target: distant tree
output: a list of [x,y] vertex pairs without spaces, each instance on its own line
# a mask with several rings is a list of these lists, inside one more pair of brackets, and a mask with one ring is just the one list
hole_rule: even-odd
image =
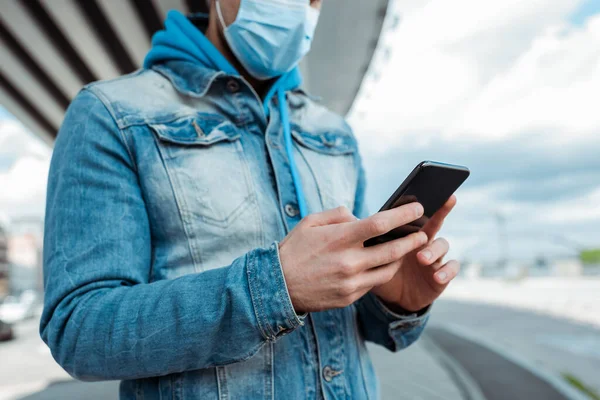
[[582,250],[580,253],[580,259],[583,264],[600,264],[600,248],[596,249],[592,249]]

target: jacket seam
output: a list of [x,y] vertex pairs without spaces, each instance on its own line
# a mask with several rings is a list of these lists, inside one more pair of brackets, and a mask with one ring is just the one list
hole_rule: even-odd
[[117,128],[121,140],[130,158],[130,160],[136,172],[138,171],[137,164],[135,163],[133,155],[120,125],[117,119],[113,109],[109,106],[110,102],[104,95],[101,91],[93,90],[95,89],[92,85],[91,87],[82,89],[88,91],[98,99],[105,108],[110,115]]
[[[295,326],[290,319],[289,311],[287,301],[285,301],[283,297],[282,292],[281,286],[286,284],[283,281],[282,283],[283,277],[276,273],[277,279],[277,283],[279,287],[277,289],[277,296],[284,309],[285,313],[285,319],[290,327],[295,327]],[[272,265],[273,270],[277,269],[281,269],[280,264],[272,260]],[[275,328],[279,331],[279,326]]]
[[255,182],[252,176],[249,165],[243,145],[242,139],[240,137],[239,141],[240,151],[240,159],[243,164],[244,168],[244,173],[246,184],[254,202],[255,208],[255,214],[259,223],[259,233],[257,238],[263,247],[264,246],[269,245],[265,241],[265,234],[264,223],[260,209]]
[[274,336],[268,323],[266,323],[266,316],[263,315],[264,308],[259,294],[255,285],[257,270],[255,263],[255,255],[249,254],[247,262],[248,266],[247,271],[250,289],[250,295],[254,310],[257,319],[260,332],[266,340],[273,340]]
[[358,310],[355,304],[353,304],[349,307],[352,313],[352,322],[356,343],[357,356],[359,360],[359,367],[361,372],[362,380],[363,387],[367,396],[367,400],[370,400],[370,396],[366,381],[366,377],[363,364],[364,362],[364,357],[361,351],[361,341],[364,347],[364,341],[360,334],[358,327]]
[[321,206],[321,210],[325,207],[321,190],[321,185],[320,185],[316,175],[312,167],[308,161],[301,146],[296,143],[296,145],[295,146],[302,159],[306,165],[311,174],[315,184],[319,198],[319,199]]
[[280,259],[279,249],[278,242],[276,242],[275,250],[277,256],[274,267],[278,269],[280,274],[277,274],[279,280],[280,288],[278,291],[279,298],[286,311],[286,319],[288,323],[291,328],[295,328],[302,325],[293,307],[287,286],[283,269]]
[[196,248],[190,234],[191,227],[189,223],[189,218],[187,218],[187,211],[188,207],[184,198],[180,198],[175,186],[177,184],[176,179],[168,167],[163,153],[160,149],[160,144],[156,141],[160,140],[152,133],[153,140],[157,151],[170,184],[174,199],[184,232],[187,240],[191,258],[194,263],[194,270],[201,273],[204,269],[202,265],[199,252]]

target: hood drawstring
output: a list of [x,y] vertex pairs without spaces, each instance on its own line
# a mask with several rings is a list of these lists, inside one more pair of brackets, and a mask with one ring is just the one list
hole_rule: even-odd
[[277,91],[277,96],[281,120],[283,127],[284,140],[286,153],[290,164],[290,168],[293,182],[296,192],[301,219],[308,215],[302,184],[296,165],[293,152],[293,144],[291,132],[291,128],[285,92],[281,89]]

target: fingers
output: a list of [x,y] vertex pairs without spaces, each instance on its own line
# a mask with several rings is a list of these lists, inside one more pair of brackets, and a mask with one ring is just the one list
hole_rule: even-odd
[[434,279],[437,283],[441,285],[445,285],[449,283],[453,279],[457,276],[460,270],[460,264],[455,260],[451,260],[445,264],[434,273]]
[[423,232],[427,234],[429,238],[434,238],[439,231],[442,227],[445,219],[456,205],[457,199],[455,195],[452,195],[448,200],[428,221],[423,228]]
[[422,216],[424,211],[422,205],[418,203],[412,203],[384,211],[379,212],[367,218],[352,223],[351,229],[352,233],[347,238],[356,242],[363,242],[368,239],[379,236],[388,232],[395,228],[402,226],[416,220]]
[[318,213],[309,215],[304,218],[305,223],[311,226],[322,226],[341,223],[348,222],[356,221],[357,219],[348,208],[344,206],[341,206],[336,208],[328,210]]
[[370,290],[372,288],[386,283],[390,281],[394,277],[401,265],[400,261],[396,261],[382,266],[365,271],[360,277],[361,279],[360,287]]
[[438,238],[417,253],[417,259],[421,265],[431,265],[440,260],[448,253],[449,249],[449,244],[447,240],[443,238]]
[[417,249],[427,243],[427,236],[422,232],[418,232],[409,235],[403,238],[397,239],[381,244],[370,247],[366,247],[360,250],[363,270],[366,269],[387,264],[396,261],[400,259],[412,251]]

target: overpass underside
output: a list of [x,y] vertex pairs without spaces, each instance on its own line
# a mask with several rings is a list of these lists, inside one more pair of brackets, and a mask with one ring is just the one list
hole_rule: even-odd
[[[207,12],[205,0],[3,0],[0,4],[0,103],[35,133],[51,144],[55,138],[67,106],[83,85],[92,81],[114,78],[140,68],[154,32],[162,28],[162,23],[168,10],[177,9],[185,13]],[[388,0],[325,0],[312,51],[302,66],[307,89],[322,98],[332,109],[343,114],[350,108],[373,56],[387,9]]]

